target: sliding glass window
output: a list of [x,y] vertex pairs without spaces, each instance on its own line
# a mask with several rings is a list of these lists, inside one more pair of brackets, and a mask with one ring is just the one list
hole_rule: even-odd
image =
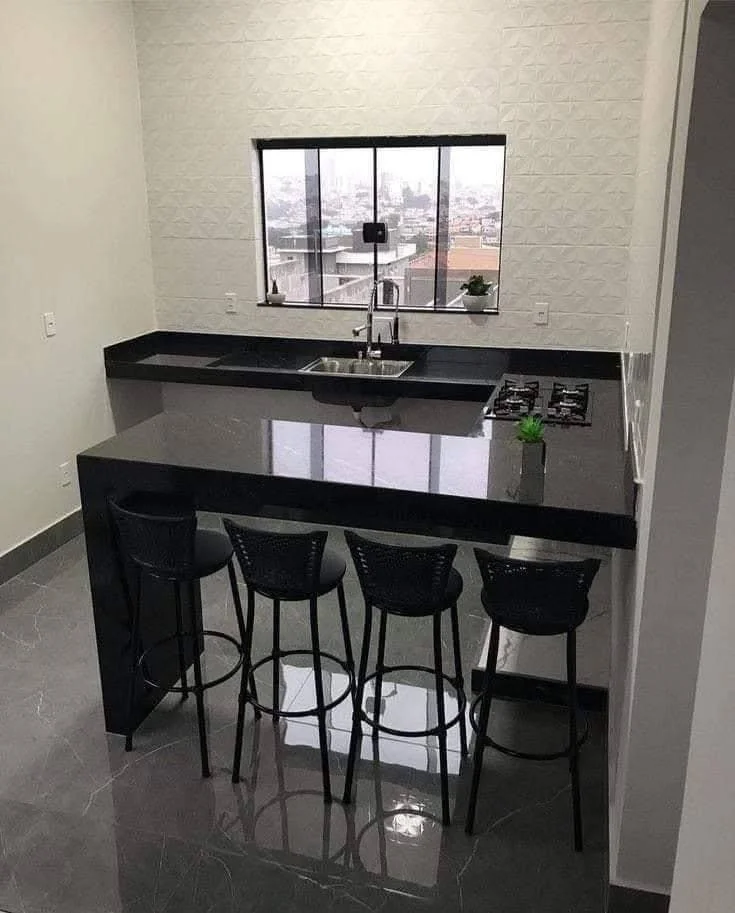
[[[263,220],[265,279],[269,292],[275,283],[288,304],[307,307],[366,308],[377,280],[390,279],[378,287],[377,307],[425,311],[463,311],[461,284],[480,274],[489,288],[484,310],[497,311],[500,274],[505,150],[505,136],[402,137],[359,139],[262,140],[258,142]],[[384,241],[365,240],[364,225],[385,225]]]

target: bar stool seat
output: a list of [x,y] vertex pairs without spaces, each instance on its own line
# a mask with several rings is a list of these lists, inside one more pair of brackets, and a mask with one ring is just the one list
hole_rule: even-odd
[[434,614],[437,608],[441,611],[451,608],[457,601],[463,590],[463,580],[459,572],[453,566],[449,571],[447,582],[443,594],[439,597],[437,605],[416,599],[415,582],[409,573],[401,580],[392,580],[390,588],[381,589],[380,593],[375,593],[374,608],[385,610],[390,614],[406,617],[426,617]]
[[224,533],[216,530],[204,529],[197,529],[195,536],[194,548],[193,575],[199,578],[208,576],[226,568],[233,555],[233,549],[228,536]]
[[544,609],[544,604],[503,602],[495,597],[491,591],[484,588],[481,592],[481,602],[489,617],[502,627],[518,633],[539,636],[550,636],[566,634],[573,627],[577,627],[584,619],[584,613],[578,620],[572,616],[561,618],[551,616]]
[[258,592],[267,598],[285,601],[307,601],[312,595],[323,596],[337,588],[344,577],[347,569],[346,563],[340,555],[332,550],[325,548],[323,554],[319,571],[318,579],[314,593],[289,587],[275,585],[271,576],[260,576],[255,568],[249,581],[251,586]]
[[[153,553],[139,555],[139,561],[158,577],[176,580],[199,579],[215,573],[225,568],[233,556],[233,547],[227,534],[219,530],[196,527],[194,531],[193,555],[189,561],[173,562],[166,567],[162,566]],[[151,492],[134,492],[119,500],[114,502],[130,515],[174,521],[194,515],[193,505],[188,499],[175,495],[167,495]]]

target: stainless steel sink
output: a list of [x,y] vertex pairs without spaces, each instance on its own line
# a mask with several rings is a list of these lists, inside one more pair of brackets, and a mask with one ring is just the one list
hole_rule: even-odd
[[399,377],[413,365],[413,361],[398,360],[333,357],[321,357],[303,367],[300,372],[308,373],[355,376],[387,377],[394,378]]

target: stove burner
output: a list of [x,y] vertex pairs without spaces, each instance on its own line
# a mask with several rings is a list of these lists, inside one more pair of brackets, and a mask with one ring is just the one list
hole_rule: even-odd
[[547,408],[548,418],[562,422],[582,424],[586,423],[589,400],[589,384],[582,384],[568,385],[558,382],[554,382]]
[[493,406],[493,412],[498,417],[511,417],[528,415],[533,413],[539,393],[539,381],[524,382],[513,380],[506,380],[496,396]]
[[486,417],[499,420],[516,421],[526,416],[532,415],[540,418],[549,425],[565,425],[588,426],[590,422],[592,402],[589,383],[581,383],[556,381],[550,384],[544,379],[532,379],[506,378],[486,406],[485,413]]

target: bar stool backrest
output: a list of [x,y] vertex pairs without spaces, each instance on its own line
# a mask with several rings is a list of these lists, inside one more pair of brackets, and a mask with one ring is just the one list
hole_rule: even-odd
[[474,553],[479,567],[485,592],[485,607],[491,609],[496,606],[503,623],[517,630],[530,634],[543,634],[551,630],[573,630],[583,622],[587,614],[589,589],[600,567],[599,559],[560,562],[530,561],[501,557],[475,547]]
[[193,569],[197,520],[195,510],[178,501],[152,496],[143,499],[129,498],[120,502],[110,499],[108,503],[117,536],[117,543],[126,558],[141,569],[153,575],[173,579],[184,578]]
[[369,540],[351,531],[345,531],[345,536],[350,549],[365,600],[369,603],[397,614],[416,616],[431,614],[446,607],[446,594],[449,576],[457,549],[457,545],[449,544],[425,547],[412,547],[389,545]]
[[246,584],[267,595],[292,593],[297,594],[316,594],[318,590],[322,560],[328,536],[327,531],[317,531],[302,533],[279,533],[245,527],[226,518],[222,521],[231,541]]

